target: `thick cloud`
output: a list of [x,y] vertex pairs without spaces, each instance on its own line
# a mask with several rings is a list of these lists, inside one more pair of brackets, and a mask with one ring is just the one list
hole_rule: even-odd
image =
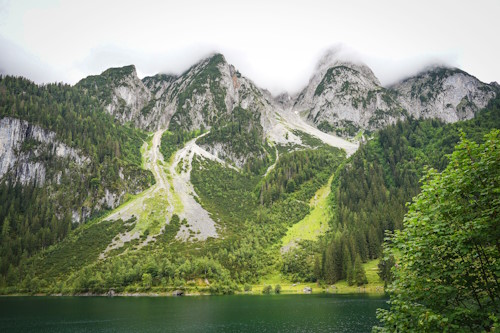
[[296,92],[306,85],[324,50],[338,43],[349,45],[361,60],[370,66],[383,84],[389,84],[417,71],[430,63],[439,62],[462,68],[484,81],[500,80],[500,45],[495,42],[500,26],[496,16],[500,9],[500,1],[460,2],[450,0],[409,2],[397,0],[363,1],[290,0],[216,1],[189,0],[181,1],[161,1],[95,0],[62,2],[53,0],[0,1],[0,65],[2,72],[30,77],[38,82],[62,81],[73,83],[88,75],[99,73],[107,68],[135,63],[140,75],[149,75],[161,72],[180,73],[204,56],[215,51],[220,52],[245,75],[261,86],[276,94],[282,91]]

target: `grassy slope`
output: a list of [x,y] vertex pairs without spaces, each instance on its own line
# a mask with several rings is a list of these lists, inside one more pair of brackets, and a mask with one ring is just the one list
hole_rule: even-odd
[[[330,186],[324,184],[332,170],[323,172],[327,176],[318,178],[315,185],[309,180],[298,193],[307,193],[304,198],[316,193],[310,201],[310,206],[319,207],[312,210],[311,218],[305,219],[306,211],[297,210],[297,199],[286,200],[273,209],[259,207],[253,192],[260,177],[241,173],[222,168],[218,163],[196,159],[193,166],[196,171],[193,176],[195,187],[197,182],[203,185],[199,194],[204,207],[213,213],[215,217],[220,218],[220,225],[224,227],[224,238],[205,243],[202,250],[199,243],[181,243],[169,238],[134,251],[133,248],[143,239],[147,230],[149,234],[158,232],[162,203],[165,199],[161,195],[153,198],[145,198],[146,192],[135,195],[130,195],[127,202],[121,205],[118,209],[137,200],[143,201],[142,210],[133,215],[138,218],[135,223],[124,225],[122,221],[111,222],[102,217],[76,229],[68,240],[61,242],[28,263],[32,268],[28,270],[47,282],[46,287],[35,290],[69,293],[74,285],[78,286],[78,277],[86,272],[98,277],[95,283],[99,284],[100,279],[105,277],[106,269],[112,266],[120,267],[116,261],[135,262],[140,266],[125,266],[127,271],[143,269],[146,261],[159,262],[167,257],[178,265],[183,262],[181,257],[193,260],[209,255],[224,264],[232,273],[234,265],[242,275],[246,270],[272,275],[272,281],[280,279],[279,270],[273,263],[280,260],[279,250],[284,235],[293,222],[302,220],[311,232],[308,237],[314,238],[314,230],[318,229],[314,217],[325,213],[321,208],[326,202]],[[137,232],[144,236],[139,240],[125,242],[124,247],[111,252],[110,257],[114,259],[109,262],[97,259],[117,233]],[[155,283],[148,292],[160,292],[181,286],[191,293],[209,292],[205,283],[191,286],[187,280],[178,286],[175,282],[163,287]],[[145,292],[139,280],[129,284],[124,291],[139,290]],[[160,164],[167,174],[168,181],[172,186],[168,171],[171,160]],[[234,245],[241,252],[241,244],[245,244],[246,250],[233,259]],[[249,265],[237,263],[243,259],[248,261],[248,256],[255,257]],[[301,291],[303,287],[299,284],[292,289],[290,282],[287,290]],[[179,205],[173,192],[174,210],[179,209]],[[254,249],[253,241],[260,245],[256,253],[250,253]],[[149,141],[148,146],[142,149],[142,155],[145,156],[147,148],[152,149]],[[101,293],[104,288],[93,288]],[[230,255],[223,254],[226,248]],[[72,263],[67,265],[68,257]],[[328,219],[323,215],[324,222]],[[203,172],[198,171],[203,166]],[[258,262],[262,263],[252,268]]]
[[328,196],[331,190],[331,184],[333,177],[332,175],[329,179],[327,184],[318,190],[310,201],[311,212],[302,220],[292,226],[282,240],[282,246],[285,247],[296,243],[302,240],[316,240],[321,235],[325,233],[328,229],[328,224],[331,214],[328,203]]

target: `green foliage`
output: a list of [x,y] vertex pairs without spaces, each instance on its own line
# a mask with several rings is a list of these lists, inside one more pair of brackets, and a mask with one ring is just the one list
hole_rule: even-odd
[[282,263],[281,272],[290,278],[291,281],[298,282],[312,282],[317,279],[313,271],[313,267],[315,252],[311,247],[313,246],[312,242],[308,242],[302,245],[290,249],[282,255]]
[[314,194],[313,189],[317,189],[319,184],[324,184],[338,166],[338,163],[343,155],[343,152],[337,149],[327,148],[324,147],[319,149],[295,151],[294,152],[282,154],[273,170],[268,174],[260,184],[258,195],[261,205],[269,205],[279,200],[287,198],[292,192],[295,199],[304,201],[310,199]]
[[302,144],[303,144],[312,148],[321,147],[325,146],[326,147],[324,143],[319,139],[305,132],[298,130],[292,130],[293,134],[297,136],[301,139]]
[[280,285],[278,284],[276,284],[274,290],[275,294],[279,294],[281,293],[281,289],[282,289]]
[[337,123],[333,125],[335,134],[339,136],[343,136],[354,137],[360,131],[360,127],[353,122],[349,120],[341,120]]
[[392,272],[392,268],[395,266],[396,262],[394,257],[395,256],[391,254],[386,256],[382,257],[378,265],[378,274],[380,278],[384,281],[385,286],[386,286],[392,282],[394,277]]
[[188,132],[188,131],[179,130],[175,132],[167,131],[163,133],[161,140],[160,151],[163,156],[165,161],[168,161],[174,153],[178,150],[183,147],[186,142],[202,134],[202,130],[197,130]]
[[366,275],[361,259],[359,255],[357,255],[353,267],[353,275],[354,281],[356,285],[361,286],[367,284],[368,282]]
[[262,293],[267,295],[271,293],[272,289],[272,286],[271,285],[267,285],[262,289]]
[[330,240],[323,249],[322,276],[328,282],[332,283],[347,278],[349,262],[346,257],[351,257],[350,264],[354,263],[355,256],[359,254],[363,262],[380,257],[385,230],[391,231],[401,229],[407,202],[420,191],[419,181],[427,165],[442,171],[448,163],[448,155],[458,141],[462,130],[467,133],[469,137],[478,141],[492,128],[500,128],[500,99],[495,99],[472,120],[446,125],[436,120],[418,120],[410,119],[405,122],[399,122],[377,132],[373,139],[362,145],[354,155],[341,167],[332,184],[334,216],[332,220],[332,234]]
[[206,145],[213,146],[217,144],[222,146],[229,156],[222,156],[223,159],[231,163],[233,159],[245,159],[247,163],[245,171],[249,171],[256,174],[262,173],[269,161],[268,153],[266,152],[263,131],[260,121],[260,113],[247,110],[238,106],[233,109],[231,114],[219,118],[213,125],[209,133],[201,138],[196,142],[200,145]]
[[[202,204],[206,208],[221,227],[222,239],[214,241],[214,257],[231,272],[232,277],[238,277],[240,282],[253,281],[266,273],[280,256],[279,249],[274,246],[280,242],[290,226],[304,218],[309,211],[308,201],[320,187],[326,183],[333,170],[342,160],[344,153],[338,150],[319,149],[297,153],[310,158],[309,162],[315,167],[314,172],[311,172],[307,181],[297,183],[295,190],[267,205],[261,205],[255,190],[261,188],[258,184],[261,178],[252,174],[244,174],[223,166],[219,163],[210,160],[194,159],[191,180]],[[302,268],[303,263],[309,266],[308,261],[296,260],[290,255],[290,264],[287,269],[282,267],[284,274],[295,275],[298,280],[314,280],[310,268]],[[282,163],[275,166],[275,170],[281,168],[287,169],[288,162]],[[287,161],[287,158],[280,155],[280,161]],[[321,163],[312,162],[321,159]],[[296,157],[289,160],[296,161]]]
[[331,124],[324,120],[316,127],[320,130],[326,133],[329,133],[334,132],[335,128],[335,127],[331,125]]
[[[0,117],[10,117],[28,121],[30,126],[37,125],[56,134],[56,140],[78,150],[82,157],[88,157],[88,163],[80,165],[67,158],[58,157],[55,153],[53,144],[42,143],[32,139],[24,141],[20,151],[28,153],[31,159],[43,164],[46,171],[44,184],[39,184],[35,181],[25,186],[14,185],[16,175],[12,173],[5,176],[0,187],[0,224],[9,229],[0,245],[0,275],[6,276],[10,264],[16,266],[22,258],[28,258],[39,250],[64,239],[72,227],[71,222],[73,214],[95,216],[108,208],[98,203],[107,190],[113,193],[128,192],[138,192],[154,182],[151,173],[141,169],[141,159],[140,148],[147,135],[141,131],[117,124],[113,118],[103,110],[93,94],[79,86],[73,87],[62,84],[51,84],[40,86],[26,79],[7,76],[0,78]],[[35,147],[38,153],[32,154]]]
[[[115,235],[129,229],[132,222],[128,221],[128,225],[120,221],[102,221],[104,222],[93,221],[73,231],[61,242],[48,248],[47,250],[21,263],[16,272],[19,286],[31,276],[43,277],[47,281],[51,281],[56,278],[61,283],[68,275],[97,260],[100,253],[102,253]],[[37,289],[38,292],[44,289]],[[59,285],[55,283],[51,286]],[[22,292],[22,288],[17,290]]]
[[143,273],[142,276],[142,284],[145,289],[150,289],[152,284],[152,278],[151,274],[147,273]]
[[396,232],[387,245],[388,254],[398,255],[398,265],[393,269],[394,281],[390,288],[390,310],[379,310],[378,316],[384,326],[375,330],[379,332],[400,332],[404,331],[419,332],[492,332],[499,320],[500,288],[498,283],[500,268],[500,254],[498,250],[500,201],[500,130],[495,130],[486,136],[483,144],[479,145],[463,137],[450,157],[449,165],[440,173],[433,169],[428,170],[423,180],[422,191],[413,201],[405,218],[404,229]]

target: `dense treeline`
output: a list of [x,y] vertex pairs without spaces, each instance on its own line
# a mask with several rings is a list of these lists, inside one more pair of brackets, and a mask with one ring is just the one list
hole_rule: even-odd
[[28,257],[38,249],[42,249],[65,237],[72,227],[71,216],[69,211],[59,219],[55,214],[58,209],[49,197],[44,189],[32,185],[24,187],[19,184],[15,185],[3,183],[0,186],[0,220],[2,221],[0,254],[1,258],[0,267],[0,274],[5,275],[9,270],[12,271],[22,257]]
[[[274,167],[260,184],[258,196],[261,205],[271,205],[272,203],[284,198],[289,194],[294,192],[298,189],[305,183],[314,178],[321,182],[325,182],[335,170],[336,164],[338,162],[340,154],[339,150],[322,147],[324,148],[301,150],[280,155],[279,159]],[[313,195],[309,193],[311,195],[303,200],[307,200]]]
[[339,172],[332,186],[334,197],[333,203],[336,213],[332,223],[334,231],[322,254],[322,268],[321,277],[330,283],[346,278],[358,254],[363,262],[380,256],[385,230],[401,229],[407,203],[420,191],[420,180],[427,165],[441,171],[448,165],[448,154],[452,152],[454,146],[459,140],[461,131],[474,140],[481,141],[483,135],[493,128],[500,128],[500,99],[495,99],[472,120],[450,124],[445,124],[437,120],[417,120],[413,119],[390,126],[378,132],[373,139],[362,145]]
[[140,148],[146,136],[143,132],[127,127],[118,125],[113,118],[102,110],[94,97],[78,88],[63,84],[37,85],[26,79],[7,76],[0,78],[0,117],[10,117],[28,121],[30,125],[37,125],[56,134],[56,140],[76,149],[83,156],[88,157],[87,162],[81,165],[67,158],[56,157],[53,144],[44,144],[31,140],[24,142],[20,153],[26,153],[29,158],[43,164],[46,171],[44,182],[40,183],[34,181],[24,186],[17,182],[15,173],[11,172],[4,176],[0,183],[0,223],[2,230],[0,249],[0,275],[4,277],[17,266],[21,258],[30,256],[37,251],[63,239],[71,228],[73,215],[84,217],[96,214],[107,207],[98,202],[106,190],[116,191],[136,192],[152,182],[152,176],[141,169]]

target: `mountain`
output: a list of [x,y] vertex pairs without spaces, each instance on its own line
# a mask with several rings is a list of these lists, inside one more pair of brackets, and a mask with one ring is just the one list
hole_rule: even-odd
[[[167,129],[172,132],[191,132],[197,130],[213,130],[204,139],[203,145],[218,156],[222,156],[241,168],[249,156],[263,156],[261,146],[264,140],[263,128],[269,125],[272,106],[272,97],[258,88],[249,80],[241,75],[233,66],[228,64],[222,54],[214,54],[191,67],[179,77],[170,75],[158,75],[151,77],[146,77],[141,81],[138,77],[134,66],[110,69],[97,76],[90,76],[80,81],[76,86],[93,93],[101,106],[123,124],[129,122],[142,129],[147,130]],[[239,140],[230,144],[217,138],[221,131],[225,131],[236,123],[238,124],[238,134],[246,131],[248,140]],[[238,148],[236,143],[246,145]]]
[[408,78],[390,87],[382,87],[374,74],[365,64],[344,60],[335,52],[327,52],[318,65],[316,71],[305,88],[297,97],[293,109],[322,130],[344,136],[353,136],[360,130],[373,131],[407,118],[436,118],[448,122],[471,119],[478,110],[485,107],[490,100],[496,96],[498,89],[494,84],[489,85],[481,82],[476,78],[458,69],[442,67],[431,68],[413,77]]
[[0,175],[0,218],[3,228],[2,241],[0,245],[1,260],[0,271],[4,275],[10,265],[17,264],[22,256],[27,256],[63,239],[73,227],[73,223],[82,223],[106,210],[115,208],[126,199],[127,195],[136,194],[152,185],[152,175],[141,168],[140,149],[147,135],[129,127],[120,126],[95,103],[94,99],[78,88],[60,84],[52,84],[39,86],[23,78],[2,77],[0,81]]
[[[384,230],[400,228],[405,202],[418,192],[418,180],[425,163],[439,168],[446,164],[445,154],[458,139],[458,128],[481,134],[488,128],[498,126],[497,86],[488,85],[457,69],[432,68],[390,87],[383,87],[367,65],[339,58],[338,54],[330,53],[322,59],[308,85],[297,97],[284,93],[276,97],[255,85],[218,53],[201,60],[180,75],[159,74],[140,79],[134,66],[112,68],[81,80],[75,86],[52,84],[39,86],[25,79],[7,76],[0,79],[0,290],[5,293],[22,292],[103,293],[111,289],[121,292],[160,291],[183,288],[201,292],[230,293],[244,284],[256,283],[264,276],[275,276],[280,272],[289,280],[312,281],[318,278],[331,283],[347,276],[347,266],[379,257]],[[341,138],[354,136],[364,130],[363,143]],[[339,255],[345,252],[339,265]]]
[[151,97],[150,91],[138,77],[135,66],[132,65],[120,68],[111,68],[105,71],[100,75],[90,76],[77,83],[76,87],[81,89],[93,96],[106,111],[112,115],[123,124],[129,122],[133,123],[136,127],[146,127],[155,120],[148,116],[148,112],[145,112],[148,108]]
[[455,122],[461,120],[472,119],[476,113],[487,105],[490,100],[496,96],[498,89],[495,85],[490,85],[483,83],[476,78],[459,69],[443,67],[435,67],[426,70],[413,77],[408,78],[390,87],[390,89],[396,93],[397,99],[401,106],[407,110],[414,118],[437,118],[449,123]]
[[405,117],[407,113],[396,100],[391,91],[383,87],[372,71],[366,65],[343,60],[334,52],[329,52],[322,59],[318,65],[316,71],[305,88],[297,97],[293,109],[319,128],[329,132],[335,131],[338,135],[353,136],[361,129],[373,131]]

